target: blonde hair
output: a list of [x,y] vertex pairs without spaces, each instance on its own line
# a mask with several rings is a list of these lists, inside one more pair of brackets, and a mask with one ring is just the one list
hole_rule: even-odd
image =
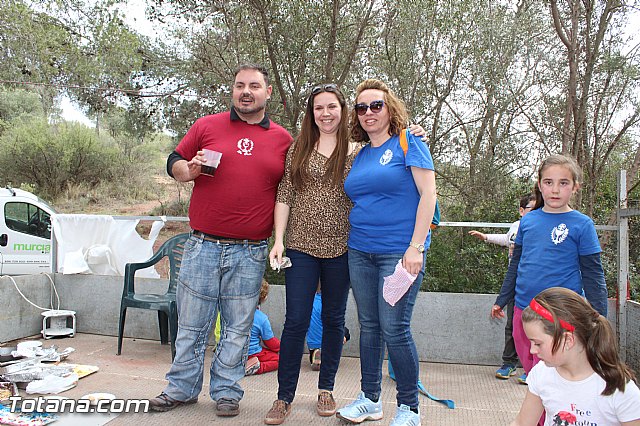
[[551,313],[552,320],[545,319],[529,307],[525,308],[522,313],[522,323],[541,321],[545,333],[553,337],[552,351],[554,355],[559,349],[566,331],[560,321],[570,324],[575,328],[573,332],[574,337],[584,346],[588,361],[594,371],[605,380],[606,386],[601,395],[612,395],[617,389],[624,393],[626,384],[631,380],[635,380],[634,374],[624,362],[620,359],[615,334],[607,319],[601,315],[583,298],[572,290],[559,287],[552,287],[541,292],[534,299],[545,309]]
[[[408,113],[404,102],[396,96],[394,92],[383,82],[377,79],[366,79],[357,86],[355,99],[357,103],[358,97],[363,91],[373,89],[384,92],[384,102],[388,109],[390,119],[389,132],[392,136],[400,134],[401,130],[407,127],[408,121]],[[351,136],[354,141],[361,142],[369,141],[369,136],[360,124],[356,111],[352,108],[350,121],[351,127]]]
[[541,192],[539,188],[539,185],[542,179],[543,172],[550,166],[559,165],[564,167],[571,172],[574,184],[581,184],[583,175],[582,170],[574,158],[565,154],[552,154],[543,160],[538,170],[538,179],[534,187],[534,193],[536,201],[534,208],[535,210],[544,206],[544,200]]
[[269,293],[269,284],[263,277],[260,290],[259,300],[259,304],[262,304],[266,299]]

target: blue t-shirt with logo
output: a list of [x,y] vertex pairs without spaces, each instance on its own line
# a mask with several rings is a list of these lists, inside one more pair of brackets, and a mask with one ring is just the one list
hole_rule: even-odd
[[[416,212],[420,197],[409,166],[417,167],[434,171],[433,161],[427,144],[417,137],[409,135],[406,159],[399,142],[399,135],[394,135],[379,147],[374,147],[369,144],[363,147],[354,160],[352,168],[345,181],[345,192],[354,204],[349,217],[351,227],[348,242],[349,248],[371,253],[382,254],[405,253],[412,236],[416,219]],[[430,245],[431,233],[429,233],[424,244],[426,249]]]
[[522,254],[518,265],[515,292],[515,304],[522,309],[526,308],[533,298],[542,291],[551,287],[562,287],[570,289],[579,294],[583,294],[582,278],[580,270],[579,256],[590,255],[600,253],[601,249],[594,224],[591,218],[575,210],[564,213],[546,213],[541,208],[530,212],[521,219],[518,233],[514,244],[522,246]]
[[253,355],[262,351],[262,347],[260,343],[261,339],[265,341],[275,337],[273,332],[267,315],[260,310],[256,309],[252,326],[248,351],[248,355]]

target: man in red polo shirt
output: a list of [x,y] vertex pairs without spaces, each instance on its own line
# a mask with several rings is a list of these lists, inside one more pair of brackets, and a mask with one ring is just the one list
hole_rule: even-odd
[[[243,357],[246,356],[253,317],[257,304],[268,253],[267,241],[273,230],[273,214],[278,184],[284,172],[285,157],[292,140],[288,132],[268,118],[264,109],[272,91],[266,70],[258,65],[245,63],[236,69],[232,95],[232,109],[227,112],[206,116],[197,120],[167,160],[167,172],[177,181],[195,181],[189,209],[189,216],[192,235],[186,243],[177,287],[178,327],[175,359],[166,377],[169,383],[161,394],[149,402],[153,411],[167,411],[183,404],[195,403],[202,388],[205,349],[212,325],[219,310],[223,329],[210,369],[210,397],[217,402],[216,415],[221,416],[236,416],[243,391],[238,382],[244,375]],[[207,164],[203,149],[213,151],[220,161],[213,175],[202,174],[202,166]]]

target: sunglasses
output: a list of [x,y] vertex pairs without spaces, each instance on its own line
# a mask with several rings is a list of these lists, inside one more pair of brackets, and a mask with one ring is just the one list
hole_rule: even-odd
[[336,92],[339,90],[337,85],[333,83],[329,83],[327,84],[322,84],[314,86],[311,91],[311,95],[317,95],[317,94],[325,91],[332,92]]
[[384,100],[377,100],[372,102],[368,105],[364,103],[359,103],[354,106],[356,113],[360,116],[365,115],[368,109],[371,109],[371,112],[375,113],[379,113],[382,109],[384,105]]

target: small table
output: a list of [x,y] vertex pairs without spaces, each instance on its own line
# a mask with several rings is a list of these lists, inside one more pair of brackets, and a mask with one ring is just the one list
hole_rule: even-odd
[[42,334],[44,339],[49,339],[53,337],[67,336],[72,337],[75,335],[76,329],[76,312],[68,310],[51,310],[42,312],[43,322]]

